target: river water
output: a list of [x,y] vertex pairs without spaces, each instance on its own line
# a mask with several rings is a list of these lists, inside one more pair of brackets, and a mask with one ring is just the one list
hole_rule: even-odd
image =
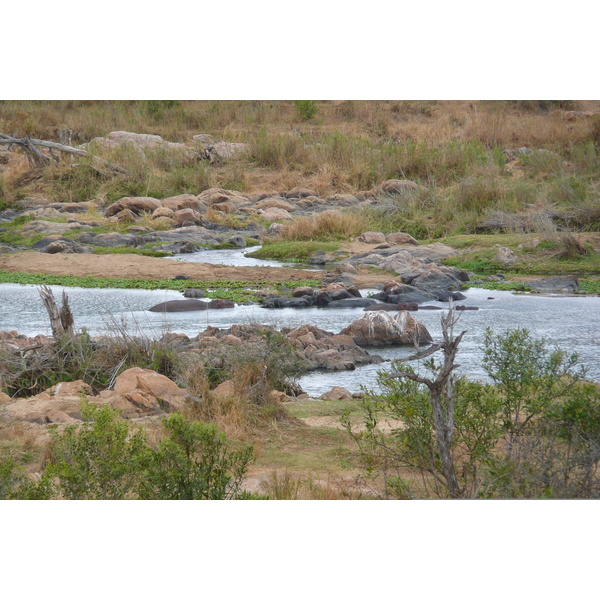
[[[336,333],[364,314],[363,309],[337,309],[319,308],[297,309],[265,309],[255,305],[216,310],[164,314],[148,312],[149,308],[157,303],[182,298],[181,293],[174,291],[66,288],[50,286],[58,300],[64,288],[67,293],[77,329],[86,328],[91,335],[105,334],[117,327],[124,327],[131,333],[158,337],[167,332],[183,333],[192,337],[210,326],[225,328],[237,323],[261,323],[278,328],[309,324]],[[460,304],[479,307],[477,311],[463,311],[456,332],[466,330],[459,352],[460,371],[474,378],[485,378],[481,366],[483,335],[487,328],[499,332],[520,327],[526,328],[537,337],[543,336],[567,351],[578,353],[580,360],[589,370],[588,377],[600,382],[600,297],[526,295],[472,288],[464,293],[467,298]],[[28,336],[51,333],[48,318],[35,285],[0,284],[0,330],[16,330]],[[359,367],[354,371],[329,373],[313,372],[303,377],[299,383],[308,394],[318,396],[337,384],[357,393],[363,385],[374,389],[377,371],[389,367],[389,363]],[[435,341],[441,338],[440,310],[421,310],[412,314],[425,324]],[[369,349],[388,360],[413,353],[413,348]],[[431,303],[447,309],[447,303]]]

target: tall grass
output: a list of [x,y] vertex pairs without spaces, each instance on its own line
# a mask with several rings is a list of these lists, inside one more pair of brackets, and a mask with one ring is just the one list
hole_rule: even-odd
[[343,239],[357,236],[371,228],[373,222],[364,213],[335,211],[331,210],[319,214],[313,217],[298,217],[291,222],[284,224],[281,230],[276,237],[276,241],[325,241]]

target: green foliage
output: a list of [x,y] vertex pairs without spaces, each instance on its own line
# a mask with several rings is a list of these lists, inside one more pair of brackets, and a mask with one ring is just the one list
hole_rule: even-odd
[[145,471],[145,475],[140,485],[140,499],[180,500],[208,500],[234,499],[239,495],[241,482],[253,457],[252,446],[245,446],[239,450],[228,450],[225,436],[217,430],[216,426],[199,422],[189,422],[181,414],[172,414],[163,421],[168,435],[160,440],[156,449],[148,451],[143,462]]
[[58,479],[59,494],[68,499],[116,500],[134,497],[134,491],[139,475],[139,464],[146,446],[145,434],[140,430],[131,433],[127,422],[120,420],[116,412],[108,406],[100,408],[90,404],[82,404],[82,413],[85,422],[79,427],[69,425],[62,434],[55,434],[55,440],[48,472]]
[[178,101],[174,100],[149,100],[144,102],[146,110],[153,119],[158,120],[163,116],[164,112],[169,110],[178,105]]
[[[580,380],[584,373],[577,363],[577,357],[549,347],[546,339],[532,339],[526,330],[519,329],[496,335],[489,331],[485,334],[483,366],[493,383],[489,384],[460,377],[453,383],[455,406],[451,450],[462,497],[524,498],[539,497],[599,497],[600,481],[597,470],[600,459],[600,388],[595,384]],[[403,367],[401,376],[382,371],[379,375],[380,394],[369,392],[363,405],[364,432],[353,431],[349,421],[345,420],[346,428],[358,445],[367,474],[383,478],[386,497],[410,498],[421,495],[445,497],[446,493],[437,447],[431,395],[428,387],[411,379],[417,372]],[[378,425],[387,416],[402,424],[387,434]],[[431,359],[425,363],[420,375],[425,371],[435,374],[438,368]]]
[[51,499],[53,492],[53,487],[49,477],[46,473],[36,482],[29,479],[23,466],[16,463],[12,458],[4,461],[0,461],[0,500],[8,500],[12,499],[25,500],[40,500]]
[[306,286],[314,287],[321,283],[317,280],[286,281],[284,284],[265,280],[234,281],[228,280],[153,280],[114,278],[104,278],[84,276],[76,276],[24,273],[0,271],[0,283],[13,283],[43,285],[59,285],[67,287],[101,288],[141,289],[161,290],[165,289],[181,291],[190,288],[211,289],[206,297],[232,299],[232,292],[238,292],[237,301],[255,299],[255,296],[247,289],[279,289],[284,288],[293,289]]
[[485,332],[483,368],[494,382],[503,400],[501,412],[503,430],[508,434],[508,451],[509,455],[516,440],[532,422],[537,415],[545,414],[554,401],[565,396],[576,380],[584,375],[583,369],[575,370],[577,363],[577,354],[568,355],[559,349],[549,350],[546,339],[532,339],[526,329],[512,330],[506,333],[495,334],[489,329]]
[[297,100],[293,102],[295,107],[298,115],[302,120],[309,120],[318,112],[318,108],[315,102],[311,100]]
[[100,407],[83,402],[81,407],[84,424],[68,426],[62,433],[53,431],[54,440],[49,463],[37,484],[29,480],[23,468],[11,460],[0,462],[0,499],[43,499],[58,498],[83,500],[154,499],[247,499],[253,497],[240,491],[240,487],[253,456],[253,446],[247,445],[232,450],[226,438],[214,425],[187,420],[182,414],[171,414],[163,420],[167,434],[160,440],[155,448],[151,447],[143,431],[120,418],[117,412],[108,406]]

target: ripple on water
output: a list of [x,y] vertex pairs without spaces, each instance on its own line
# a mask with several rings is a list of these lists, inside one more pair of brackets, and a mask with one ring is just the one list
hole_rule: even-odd
[[[364,314],[362,309],[322,309],[318,308],[269,310],[256,305],[188,313],[151,313],[147,310],[156,303],[182,298],[178,291],[66,288],[51,286],[57,298],[64,288],[67,292],[77,328],[85,328],[93,335],[104,334],[116,325],[125,327],[133,334],[141,332],[152,337],[158,337],[168,331],[194,336],[209,326],[227,328],[236,323],[262,323],[276,328],[295,327],[308,323],[325,330],[336,333]],[[589,370],[589,377],[600,382],[600,297],[557,297],[517,294],[473,288],[464,293],[467,297],[461,304],[480,307],[478,311],[463,312],[456,329],[467,331],[461,344],[459,356],[460,370],[474,378],[485,377],[481,365],[483,336],[487,327],[497,332],[519,327],[528,329],[536,337],[544,336],[565,350],[578,353],[581,361]],[[47,316],[35,285],[0,284],[0,330],[16,330],[28,336],[51,333]],[[352,392],[359,392],[362,384],[373,389],[377,371],[390,364],[363,366],[351,372],[310,373],[299,381],[307,392],[318,396],[335,385],[346,387]],[[434,340],[441,337],[440,311],[419,311],[415,316],[427,326]],[[406,348],[369,350],[391,359],[413,351]],[[433,303],[443,308],[447,304]]]

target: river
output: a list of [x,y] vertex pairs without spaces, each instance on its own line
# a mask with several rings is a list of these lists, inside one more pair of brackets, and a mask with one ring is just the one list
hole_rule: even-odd
[[[336,333],[364,314],[361,308],[350,309],[309,308],[305,309],[266,309],[253,305],[225,309],[165,314],[148,312],[148,308],[160,302],[182,298],[177,291],[65,288],[50,285],[58,299],[64,288],[67,293],[77,329],[86,328],[91,335],[105,334],[117,327],[126,327],[130,333],[158,337],[167,332],[179,332],[192,337],[210,326],[227,328],[236,323],[261,323],[275,327],[296,327],[307,323],[328,331]],[[474,378],[485,378],[481,366],[483,334],[488,327],[497,332],[515,328],[527,328],[535,337],[543,336],[569,352],[576,352],[589,371],[588,377],[600,382],[600,297],[530,295],[473,288],[465,292],[466,298],[461,304],[479,307],[477,311],[462,312],[457,331],[466,330],[459,352],[460,371]],[[35,285],[0,284],[0,330],[16,330],[28,336],[51,333],[48,318]],[[377,371],[390,365],[383,363],[358,368],[354,371],[329,373],[313,372],[303,377],[299,383],[308,394],[318,396],[337,384],[354,392],[360,391],[362,385],[374,389]],[[440,311],[421,310],[412,314],[427,326],[435,341],[441,338]],[[410,348],[370,349],[388,360],[414,352]],[[432,303],[447,309],[447,303]]]

